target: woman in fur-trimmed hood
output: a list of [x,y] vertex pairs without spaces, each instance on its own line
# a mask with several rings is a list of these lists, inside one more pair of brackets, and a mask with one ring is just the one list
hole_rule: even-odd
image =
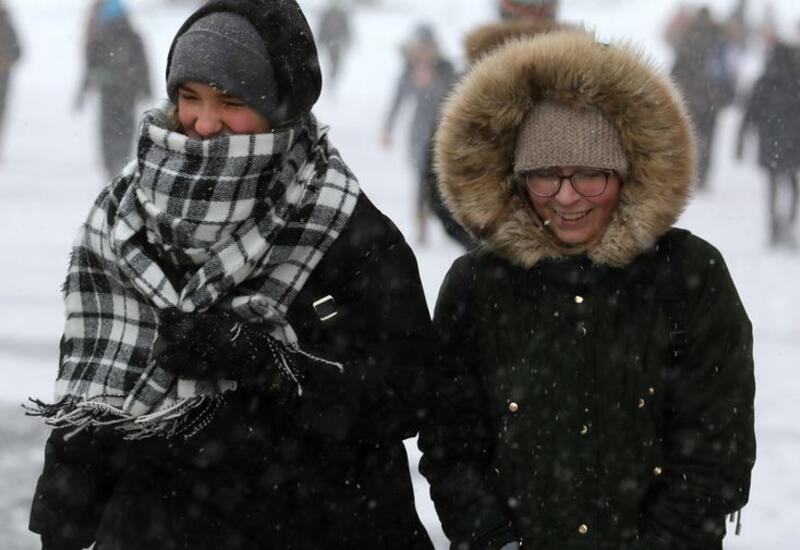
[[511,42],[480,59],[448,100],[436,139],[436,160],[441,192],[457,220],[484,244],[454,263],[440,292],[433,321],[440,340],[436,406],[420,437],[421,470],[431,483],[431,495],[453,548],[513,548],[519,545],[544,550],[592,547],[604,549],[721,549],[725,516],[746,504],[755,450],[753,427],[753,371],[751,326],[720,253],[710,243],[674,226],[691,193],[695,161],[693,133],[685,108],[670,82],[634,49],[623,44],[600,44],[587,32],[571,30]]

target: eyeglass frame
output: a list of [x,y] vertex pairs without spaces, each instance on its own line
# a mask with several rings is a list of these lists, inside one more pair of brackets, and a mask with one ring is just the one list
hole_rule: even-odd
[[520,172],[516,174],[517,180],[522,188],[526,189],[531,193],[538,198],[551,198],[557,195],[560,191],[563,185],[564,180],[569,180],[570,184],[575,192],[582,197],[588,198],[592,198],[600,196],[604,194],[608,188],[608,184],[610,176],[617,176],[621,182],[622,177],[616,170],[610,169],[588,168],[583,171],[589,171],[601,173],[605,176],[605,180],[604,185],[601,191],[595,194],[587,195],[579,191],[576,187],[573,180],[574,176],[583,170],[577,170],[570,175],[565,175],[558,171],[554,175],[558,177],[558,185],[552,194],[542,195],[532,190],[528,182],[528,178],[535,173],[543,171],[547,169]]

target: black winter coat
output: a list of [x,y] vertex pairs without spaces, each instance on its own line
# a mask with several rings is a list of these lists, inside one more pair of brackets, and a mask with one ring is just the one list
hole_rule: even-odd
[[[297,365],[305,374],[302,396],[287,401],[263,390],[239,390],[229,393],[210,425],[191,439],[124,441],[102,429],[85,431],[67,440],[63,431],[55,431],[48,441],[44,468],[33,503],[30,528],[42,536],[45,548],[78,549],[97,541],[96,550],[356,549],[363,548],[431,549],[431,543],[416,514],[407,458],[402,440],[414,436],[425,413],[428,364],[432,358],[430,320],[413,254],[397,229],[362,195],[344,232],[325,255],[287,314],[304,351],[345,364],[344,372],[315,363]],[[316,313],[314,302],[329,295],[333,297],[337,316],[324,322],[331,309]]]
[[[431,421],[419,437],[424,455],[419,467],[431,483],[433,499],[453,548],[497,548],[514,539],[535,550],[605,549],[610,550],[710,550],[721,548],[725,515],[745,505],[754,458],[753,405],[754,387],[750,323],[719,252],[701,239],[673,229],[653,248],[623,268],[604,267],[582,257],[543,260],[530,269],[519,268],[484,248],[458,259],[448,274],[435,309],[434,326],[442,343],[438,364],[441,372]],[[676,321],[684,335],[669,332]]]

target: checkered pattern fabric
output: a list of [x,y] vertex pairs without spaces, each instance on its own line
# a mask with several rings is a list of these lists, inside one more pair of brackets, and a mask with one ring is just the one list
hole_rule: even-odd
[[137,158],[99,196],[76,240],[64,289],[66,317],[61,363],[56,384],[57,405],[45,411],[52,425],[116,424],[135,433],[163,432],[193,409],[213,406],[234,383],[228,380],[180,380],[151,361],[151,351],[158,332],[158,310],[172,307],[187,312],[203,311],[213,306],[231,309],[245,321],[264,323],[273,338],[291,348],[297,348],[297,337],[286,319],[287,310],[320,260],[347,223],[360,193],[358,183],[326,138],[326,130],[311,116],[297,126],[271,134],[227,136],[201,142],[168,130],[164,106],[147,113],[141,125]]

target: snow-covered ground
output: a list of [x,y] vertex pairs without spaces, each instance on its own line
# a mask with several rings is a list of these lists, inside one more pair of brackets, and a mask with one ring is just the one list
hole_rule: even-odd
[[[6,0],[21,34],[26,56],[14,76],[0,167],[0,341],[0,549],[29,550],[38,547],[36,538],[26,533],[26,516],[41,461],[45,431],[33,420],[24,418],[18,406],[29,395],[50,399],[62,319],[59,289],[73,236],[102,182],[93,109],[75,114],[71,107],[80,77],[82,37],[87,0]],[[794,548],[800,535],[800,434],[798,397],[800,337],[800,254],[766,249],[765,181],[752,160],[738,163],[732,160],[733,138],[740,114],[732,108],[721,117],[710,192],[696,198],[680,222],[722,249],[754,324],[758,390],[756,407],[759,456],[754,474],[751,502],[743,514],[743,536],[727,538],[727,549],[754,550]],[[332,138],[373,199],[413,240],[413,186],[401,135],[391,151],[379,147],[380,127],[400,65],[398,47],[417,21],[430,21],[438,26],[446,51],[460,61],[460,41],[466,29],[494,17],[493,0],[383,0],[380,8],[362,9],[355,20],[357,41],[346,63],[339,87],[326,91],[315,112],[332,127]],[[667,67],[669,54],[660,38],[665,20],[677,6],[673,0],[562,0],[562,14],[567,20],[584,22],[605,38],[630,39]],[[146,38],[155,88],[162,91],[165,54],[175,30],[190,10],[191,2],[129,1],[136,26]],[[459,251],[436,226],[427,245],[415,245],[430,306],[434,304],[441,279]],[[422,479],[415,473],[419,511],[439,548],[447,547]],[[789,32],[800,19],[800,1],[774,1],[781,27]],[[300,0],[313,24],[322,0]],[[734,0],[708,1],[719,14],[728,12]],[[759,60],[756,54],[747,60],[748,75],[756,74]],[[766,1],[751,1],[752,14],[759,17]],[[411,441],[408,446],[413,463],[419,455]]]

